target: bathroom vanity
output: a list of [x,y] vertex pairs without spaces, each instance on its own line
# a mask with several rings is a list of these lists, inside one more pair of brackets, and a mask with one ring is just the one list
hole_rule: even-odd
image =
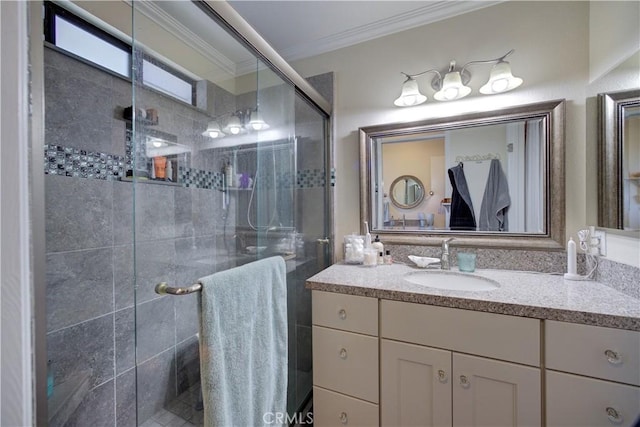
[[[493,281],[497,286],[484,291],[458,291],[429,287],[406,280],[407,275],[434,273],[398,264],[374,268],[337,264],[308,279],[307,287],[313,290],[314,423],[319,426],[333,425],[430,426],[516,425],[523,426],[600,425],[631,426],[640,414],[640,302],[597,282],[570,282],[557,275],[497,270],[478,270],[471,276],[480,281]],[[452,283],[460,273],[452,271],[450,276]]]

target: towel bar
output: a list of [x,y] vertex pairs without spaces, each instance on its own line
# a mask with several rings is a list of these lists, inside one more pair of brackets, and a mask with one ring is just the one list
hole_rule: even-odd
[[167,282],[162,282],[157,284],[155,288],[155,292],[160,295],[164,295],[168,294],[175,295],[184,295],[193,293],[201,291],[202,287],[202,283],[196,283],[188,287],[170,287]]

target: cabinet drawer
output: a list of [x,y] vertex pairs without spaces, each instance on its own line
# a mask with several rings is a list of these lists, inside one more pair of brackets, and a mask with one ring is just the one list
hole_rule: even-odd
[[546,403],[547,427],[570,426],[634,426],[634,420],[640,415],[640,387],[620,384],[546,370]]
[[552,321],[547,321],[545,326],[546,348],[546,366],[551,369],[579,374],[636,385],[640,385],[640,332]]
[[313,356],[313,384],[325,388],[375,403],[378,403],[378,338],[316,326],[313,326],[312,334]]
[[341,394],[317,387],[313,387],[313,403],[314,425],[318,427],[339,426],[360,426],[371,427],[379,425],[378,406],[374,404]]
[[318,291],[312,291],[312,320],[313,324],[343,330],[377,336],[378,332],[378,300],[374,298],[365,297]]
[[483,356],[535,366],[540,366],[540,322],[535,319],[417,304],[383,300],[381,304],[381,337],[387,338]]

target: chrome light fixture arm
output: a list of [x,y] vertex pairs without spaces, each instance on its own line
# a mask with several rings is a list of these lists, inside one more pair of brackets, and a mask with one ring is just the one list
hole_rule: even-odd
[[504,59],[510,55],[515,52],[515,49],[511,49],[511,50],[502,56],[494,59],[484,60],[471,61],[465,64],[461,69],[461,74],[463,74],[467,71],[466,68],[471,65],[482,64],[496,64],[502,62],[504,62]]

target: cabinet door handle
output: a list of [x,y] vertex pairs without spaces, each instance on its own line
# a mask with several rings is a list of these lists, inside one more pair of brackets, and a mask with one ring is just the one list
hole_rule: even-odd
[[464,388],[468,388],[470,387],[470,383],[468,379],[465,375],[461,375],[460,378],[460,385]]
[[607,417],[610,421],[610,422],[615,424],[619,424],[623,422],[623,419],[619,412],[614,408],[610,407],[606,408]]
[[339,354],[340,358],[342,359],[346,359],[347,357],[347,350],[345,348],[341,348]]
[[341,320],[345,320],[347,318],[347,314],[345,309],[341,309],[338,311],[338,315]]
[[343,424],[347,424],[348,422],[348,417],[346,412],[342,412],[340,415],[340,422]]
[[441,369],[439,370],[438,371],[438,375],[439,381],[443,383],[447,381],[447,376],[445,371]]
[[604,353],[606,357],[608,362],[612,364],[617,365],[622,363],[622,359],[621,355],[617,352],[613,350],[609,349],[606,349]]

